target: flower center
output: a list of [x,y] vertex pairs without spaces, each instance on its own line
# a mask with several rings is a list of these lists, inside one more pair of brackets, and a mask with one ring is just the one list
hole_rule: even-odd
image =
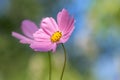
[[52,33],[51,40],[52,42],[56,42],[59,41],[62,36],[62,33],[58,31],[56,33],[55,31],[53,35]]

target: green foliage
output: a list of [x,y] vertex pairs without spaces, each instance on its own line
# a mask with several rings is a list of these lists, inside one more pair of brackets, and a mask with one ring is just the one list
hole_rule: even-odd
[[89,20],[93,22],[92,26],[94,27],[94,30],[98,32],[99,31],[104,30],[102,29],[108,30],[110,27],[114,27],[119,29],[120,27],[119,28],[120,24],[120,7],[119,3],[120,5],[120,0],[96,0],[96,2],[94,3],[92,8],[91,9],[89,16]]

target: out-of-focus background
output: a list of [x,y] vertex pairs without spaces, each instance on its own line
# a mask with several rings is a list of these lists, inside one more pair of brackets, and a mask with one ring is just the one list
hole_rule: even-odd
[[[76,21],[75,25],[75,29],[71,37],[67,43],[65,43],[65,47],[66,47],[68,53],[67,56],[67,67],[65,71],[64,78],[63,80],[120,80],[120,0],[0,0],[0,80],[48,80],[48,56],[46,53],[34,52],[31,48],[30,50],[29,45],[24,45],[19,43],[19,40],[18,40],[11,36],[11,32],[14,31],[21,33],[21,23],[24,19],[28,19],[34,21],[38,26],[42,18],[49,16],[56,18],[57,13],[63,9],[64,8],[66,8],[69,12],[74,17]],[[52,54],[52,70],[53,68],[52,80],[59,80],[64,59],[63,52],[61,45],[59,45],[56,54]]]

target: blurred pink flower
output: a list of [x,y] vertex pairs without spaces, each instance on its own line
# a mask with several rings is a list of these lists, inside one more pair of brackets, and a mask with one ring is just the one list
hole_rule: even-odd
[[50,51],[55,52],[56,50],[57,44],[61,43],[65,43],[69,38],[74,29],[74,18],[70,16],[68,12],[66,11],[68,10],[63,9],[62,11],[58,13],[57,18],[57,24],[56,22],[52,17],[48,17],[43,19],[40,24],[40,28],[41,27],[39,30],[33,22],[27,20],[23,21],[22,25],[22,29],[23,33],[27,36],[26,37],[19,34],[15,32],[12,32],[12,35],[20,40],[20,42],[26,44],[24,43],[29,44],[30,44],[30,47],[36,51],[44,51],[42,52]]
[[25,36],[22,35],[18,33],[14,32],[12,32],[12,36],[13,36],[21,41],[20,42],[20,43],[27,44],[31,44],[32,43],[34,39],[33,34],[34,33],[38,30],[38,28],[33,22],[28,20],[24,20],[22,23],[21,27],[22,31],[23,32]]

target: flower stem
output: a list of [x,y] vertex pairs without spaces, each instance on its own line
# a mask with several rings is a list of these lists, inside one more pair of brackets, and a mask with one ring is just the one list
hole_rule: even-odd
[[49,62],[49,80],[51,80],[52,71],[51,58],[51,54],[52,53],[48,52]]
[[61,76],[60,79],[61,80],[63,79],[63,77],[66,65],[66,61],[67,55],[66,54],[66,50],[63,43],[62,42],[62,46],[64,51],[64,63]]

